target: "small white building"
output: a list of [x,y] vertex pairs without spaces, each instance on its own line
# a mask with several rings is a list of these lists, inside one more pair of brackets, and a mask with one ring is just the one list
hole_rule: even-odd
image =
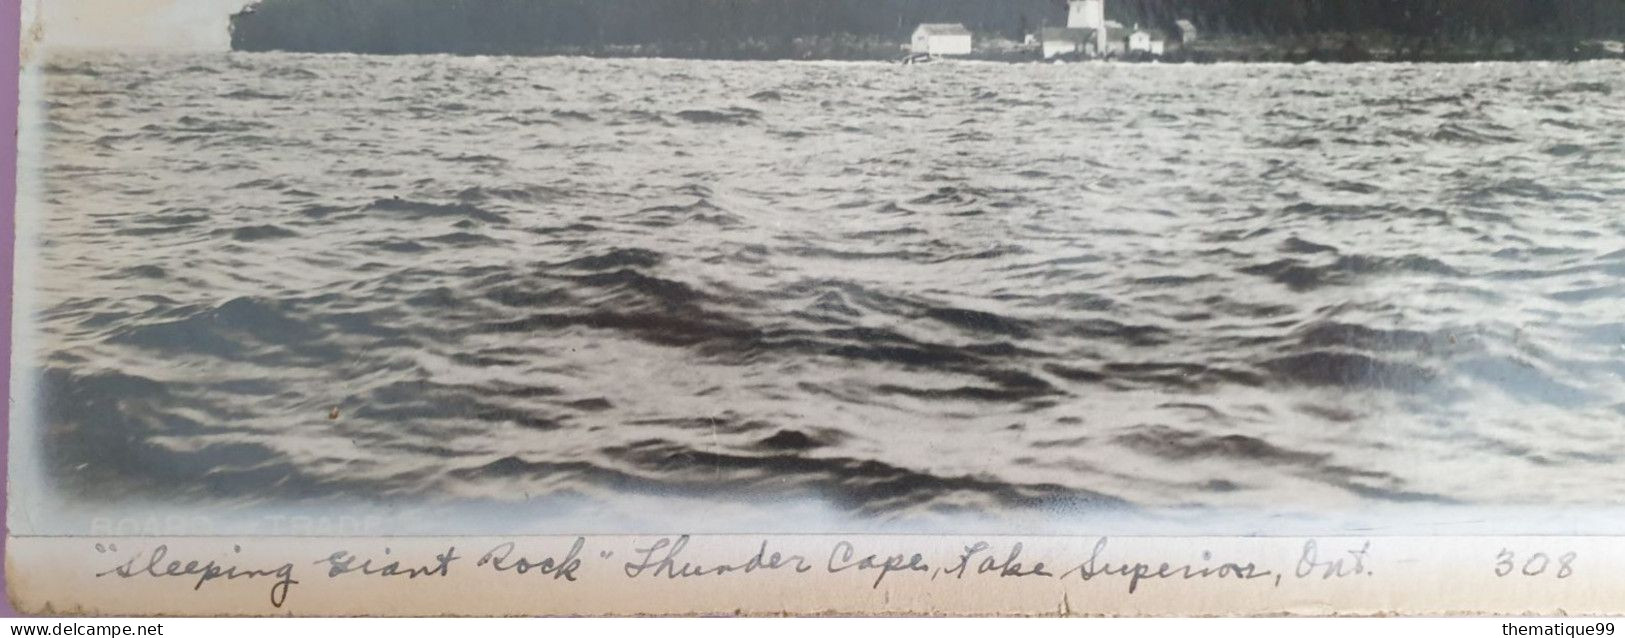
[[1102,39],[1107,43],[1102,55],[1108,57],[1121,56],[1127,52],[1128,39],[1131,31],[1118,22],[1109,20],[1106,23],[1106,37]]
[[1194,23],[1187,19],[1178,19],[1175,24],[1179,34],[1179,41],[1183,44],[1191,44],[1199,41],[1199,33],[1197,28]]
[[973,34],[961,24],[935,23],[920,24],[912,36],[911,53],[918,55],[923,54],[935,56],[955,56],[970,55],[973,51]]
[[1046,28],[1041,31],[1042,53],[1044,60],[1063,56],[1085,55],[1092,56],[1098,55],[1097,44],[1097,30],[1085,28]]
[[1163,56],[1167,38],[1161,31],[1137,29],[1128,36],[1127,48],[1129,52],[1145,52],[1155,56]]

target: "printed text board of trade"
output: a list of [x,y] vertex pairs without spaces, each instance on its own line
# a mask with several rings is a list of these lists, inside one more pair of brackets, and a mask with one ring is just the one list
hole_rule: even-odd
[[1241,615],[1617,615],[1625,613],[1625,539],[1606,537],[1389,537],[1255,538],[836,536],[669,536],[156,538],[15,537],[8,547],[9,587],[13,601],[23,613],[133,616],[156,615],[471,616],[542,615]]

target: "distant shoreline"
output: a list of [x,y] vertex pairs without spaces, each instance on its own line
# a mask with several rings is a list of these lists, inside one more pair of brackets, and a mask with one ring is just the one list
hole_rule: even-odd
[[[1139,52],[1110,60],[1117,63],[1151,63],[1182,64],[1241,63],[1296,64],[1543,62],[1572,62],[1625,59],[1625,41],[1546,41],[1504,42],[1488,46],[1480,44],[1364,45],[1356,38],[1335,33],[1311,38],[1224,38],[1198,44],[1171,48],[1165,55],[1153,57]],[[360,47],[280,47],[258,42],[233,42],[232,52],[276,52],[318,54],[495,56],[502,57],[580,57],[602,59],[671,59],[725,61],[795,61],[900,62],[910,55],[903,43],[873,39],[837,38],[806,38],[789,45],[789,50],[770,50],[755,41],[732,43],[673,43],[584,47],[553,47],[542,50],[518,51],[478,48],[455,50],[370,50]],[[1022,64],[1027,63],[1094,63],[1102,61],[1070,56],[1044,59],[1036,48],[997,40],[992,47],[979,46],[973,54],[943,58],[939,60]]]
[[[1487,63],[1562,63],[1604,61],[1625,61],[1625,56],[1614,54],[1582,53],[1568,56],[1538,56],[1524,57],[1445,55],[1374,57],[1358,59],[1345,59],[1332,56],[1276,56],[1265,54],[1254,56],[1188,56],[1168,55],[1155,58],[1132,58],[1105,60],[1066,58],[1047,59],[1004,55],[973,55],[942,58],[936,63],[968,62],[1017,65],[1078,64],[1153,64],[1176,65],[1251,64],[1293,65],[1310,64],[1464,64]],[[565,51],[541,53],[465,52],[426,51],[422,52],[395,51],[387,52],[330,50],[250,49],[231,48],[232,53],[280,53],[314,55],[423,56],[530,58],[581,58],[607,60],[683,60],[725,62],[834,62],[899,64],[904,56],[886,57],[757,57],[675,55],[657,53],[618,53]]]

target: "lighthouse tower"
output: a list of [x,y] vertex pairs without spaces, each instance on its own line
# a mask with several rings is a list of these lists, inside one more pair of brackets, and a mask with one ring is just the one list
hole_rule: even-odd
[[1067,27],[1071,29],[1092,29],[1096,30],[1097,51],[1103,52],[1107,50],[1107,34],[1105,14],[1105,0],[1069,0],[1069,11]]

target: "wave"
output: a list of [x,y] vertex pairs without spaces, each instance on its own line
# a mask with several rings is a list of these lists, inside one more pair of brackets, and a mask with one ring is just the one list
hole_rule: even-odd
[[743,125],[757,122],[762,119],[761,111],[740,107],[729,107],[724,109],[712,110],[695,109],[678,111],[674,117],[695,124],[720,124]]
[[504,224],[510,220],[507,216],[468,203],[444,204],[416,201],[395,196],[390,198],[381,198],[366,206],[363,210],[398,214],[408,220],[434,217],[459,217],[482,222]]

